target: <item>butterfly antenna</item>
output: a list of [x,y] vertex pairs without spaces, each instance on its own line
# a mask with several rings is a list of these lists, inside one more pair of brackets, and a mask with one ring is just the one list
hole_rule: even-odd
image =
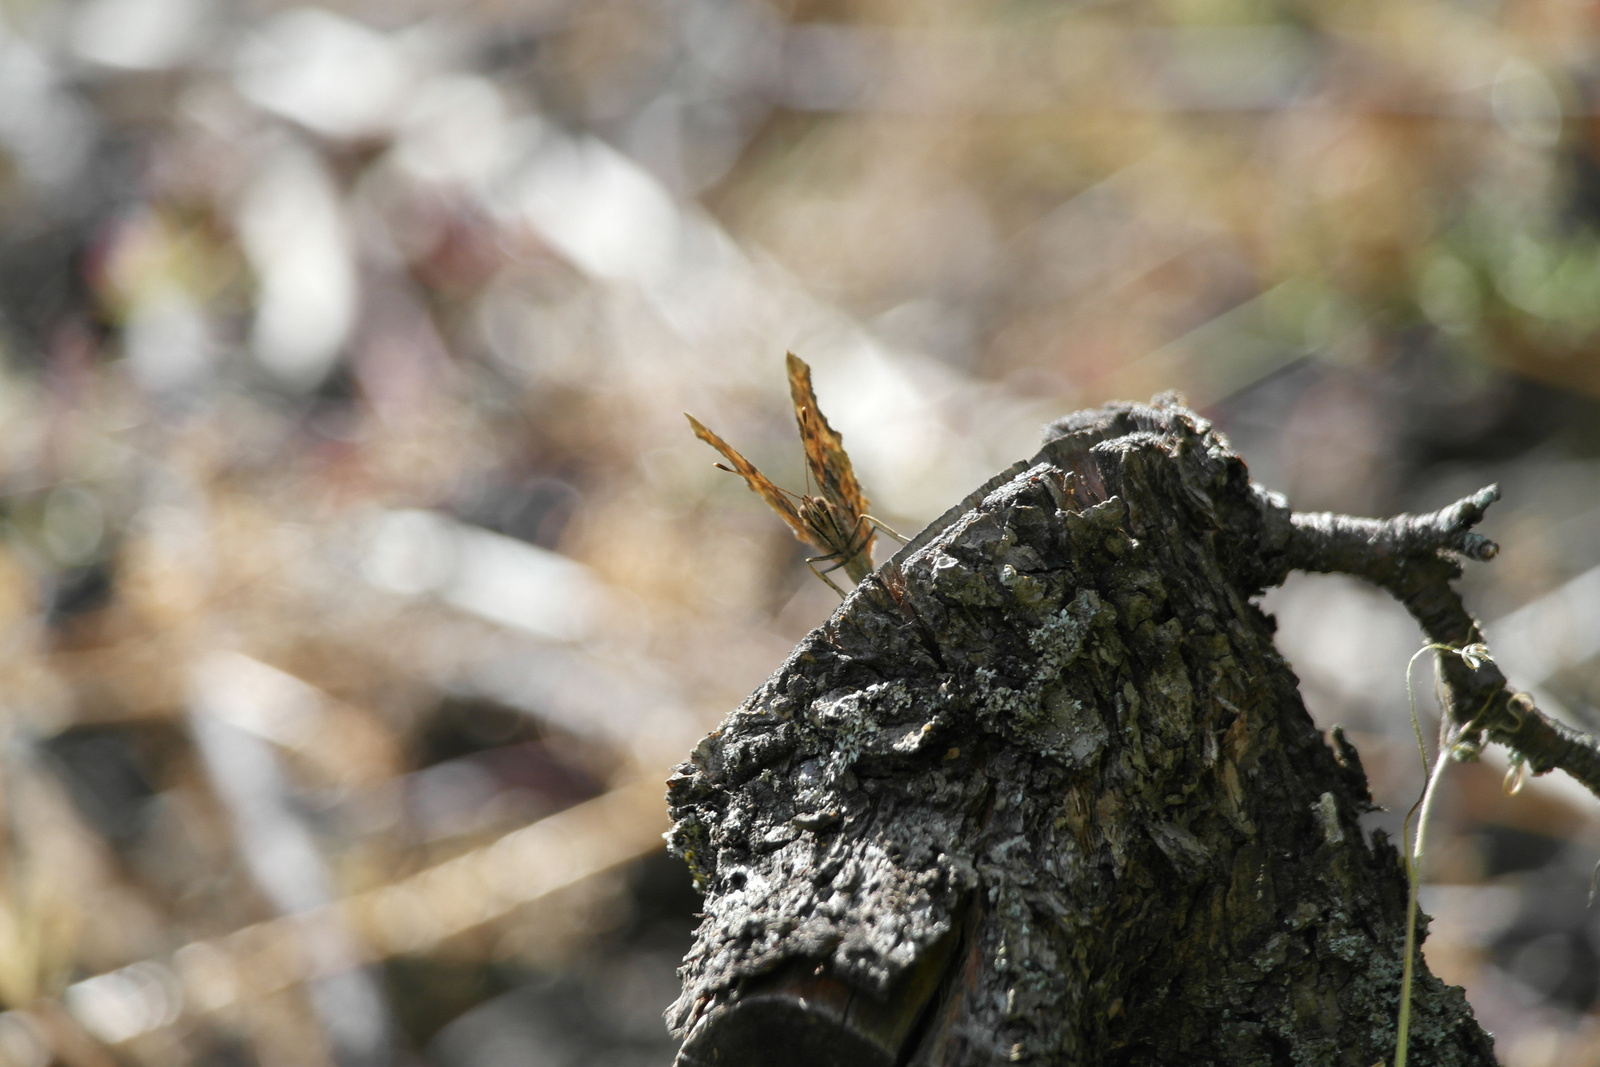
[[[780,486],[771,483],[771,488],[797,501],[801,501],[805,498],[801,495]],[[715,468],[725,472],[743,476],[741,472],[720,462],[712,464]]]
[[[809,460],[804,465],[806,490],[808,495],[815,495],[811,492],[814,488],[820,492],[821,486],[814,484],[813,474]],[[801,407],[797,409],[797,414],[803,414],[811,410],[807,407]]]

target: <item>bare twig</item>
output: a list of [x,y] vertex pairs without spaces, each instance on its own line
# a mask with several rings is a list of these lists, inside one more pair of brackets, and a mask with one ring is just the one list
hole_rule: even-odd
[[[1500,493],[1493,484],[1436,512],[1379,520],[1322,513],[1295,514],[1285,555],[1292,569],[1353,574],[1386,589],[1409,610],[1431,642],[1458,648],[1485,641],[1484,634],[1451,583],[1462,574],[1460,557],[1486,562],[1498,553],[1497,544],[1472,530]],[[1473,671],[1451,656],[1440,665],[1447,713],[1459,727],[1484,708],[1471,732],[1485,731],[1489,739],[1519,752],[1536,775],[1560,768],[1600,797],[1600,739],[1569,727],[1541,712],[1526,693],[1514,691],[1497,665],[1490,661]]]

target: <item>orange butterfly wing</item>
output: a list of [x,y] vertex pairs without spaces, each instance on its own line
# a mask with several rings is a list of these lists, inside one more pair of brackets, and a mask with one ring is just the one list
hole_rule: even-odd
[[[779,488],[731,446],[691,416],[686,415],[696,436],[716,449],[732,466],[717,465],[742,476],[750,487],[785,521],[797,538],[820,548],[826,555],[812,561],[831,560],[854,581],[859,582],[871,571],[872,526],[865,520],[868,503],[856,479],[841,439],[818,409],[808,366],[791,353],[787,365],[792,399],[810,473],[820,495],[795,496]],[[833,586],[823,570],[818,575]]]
[[820,412],[812,385],[809,365],[791,353],[787,358],[788,377],[796,418],[810,471],[824,497],[857,519],[868,512],[868,503],[854,473],[840,436]]
[[789,526],[797,538],[808,542],[812,541],[812,534],[790,498],[738,452],[693,417],[685,414],[696,436],[716,449],[732,464],[732,470],[743,477],[752,491],[756,492]]
[[787,372],[795,414],[809,470],[823,499],[833,506],[833,530],[823,538],[825,547],[840,558],[847,573],[859,581],[870,568],[870,548],[874,534],[864,518],[868,511],[868,502],[855,476],[840,435],[834,430],[819,410],[812,384],[809,365],[790,352],[787,357]]

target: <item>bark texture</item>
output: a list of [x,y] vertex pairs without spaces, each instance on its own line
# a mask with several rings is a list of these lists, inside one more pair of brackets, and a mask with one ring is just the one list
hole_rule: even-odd
[[[1081,413],[1052,426],[1043,451],[984,486],[868,578],[670,779],[671,841],[706,894],[705,915],[668,1020],[685,1039],[680,1064],[1332,1064],[1366,1067],[1392,1058],[1407,890],[1399,856],[1381,834],[1365,837],[1356,819],[1372,806],[1357,754],[1337,733],[1326,743],[1305,712],[1293,673],[1272,645],[1273,624],[1250,599],[1310,557],[1318,542],[1275,496],[1250,483],[1245,466],[1203,419],[1162,400]],[[1422,969],[1415,996],[1412,1062],[1433,1065],[1493,1064],[1493,1052],[1460,993]]]

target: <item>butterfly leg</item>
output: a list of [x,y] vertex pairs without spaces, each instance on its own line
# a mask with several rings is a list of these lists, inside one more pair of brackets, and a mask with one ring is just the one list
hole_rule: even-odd
[[902,544],[908,544],[910,539],[900,534],[890,526],[870,515],[863,515],[862,519],[897,540]]
[[827,556],[806,560],[811,571],[828,585],[843,598],[848,594],[828,576],[828,572],[838,568],[842,563],[837,564],[824,570],[819,570],[815,565],[815,561],[827,560],[834,557]]

